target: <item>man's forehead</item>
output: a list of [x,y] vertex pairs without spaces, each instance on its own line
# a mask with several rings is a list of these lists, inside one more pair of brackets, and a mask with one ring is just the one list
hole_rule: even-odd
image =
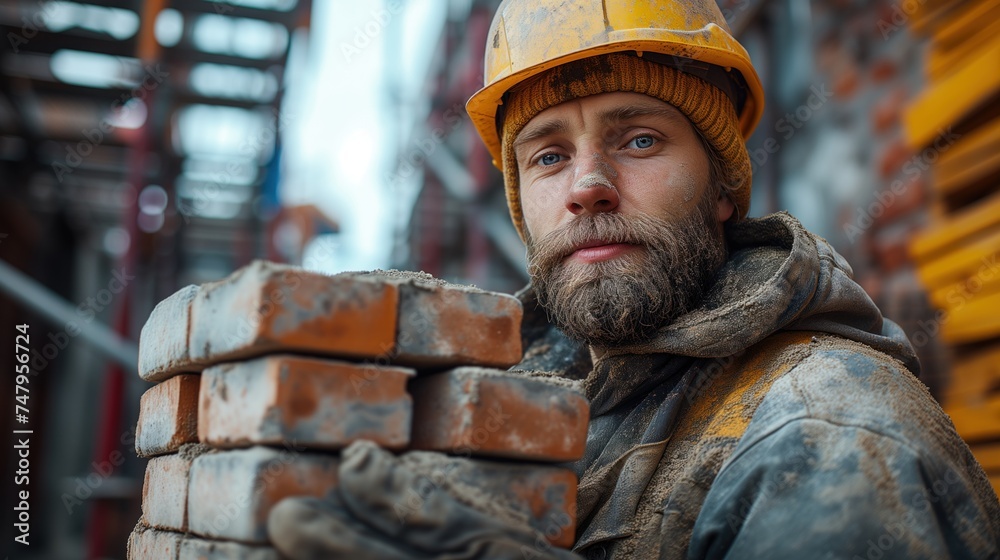
[[546,136],[565,132],[571,128],[571,121],[586,113],[588,117],[596,117],[597,121],[603,125],[610,126],[642,117],[656,117],[676,122],[680,124],[689,124],[687,118],[675,107],[661,100],[644,94],[629,92],[614,92],[573,99],[545,109],[529,121],[514,140],[515,146]]

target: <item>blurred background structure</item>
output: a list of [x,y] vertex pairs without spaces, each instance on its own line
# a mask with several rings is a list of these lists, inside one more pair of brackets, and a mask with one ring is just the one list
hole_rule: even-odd
[[[11,547],[10,558],[124,558],[125,539],[137,518],[144,466],[131,449],[139,396],[148,387],[134,375],[138,331],[155,303],[186,284],[216,280],[257,257],[329,272],[392,267],[425,271],[447,279],[511,293],[526,283],[524,251],[506,213],[502,182],[464,113],[464,102],[482,83],[482,49],[498,0],[380,0],[369,2],[290,0],[110,0],[83,2],[2,0],[0,14],[4,45],[0,57],[0,325],[13,339],[16,324],[30,324],[32,365],[28,423],[4,414],[0,428],[31,429],[31,553]],[[1000,330],[1000,42],[1000,4],[992,0],[718,0],[734,32],[749,50],[769,96],[765,116],[748,145],[755,170],[751,217],[785,209],[832,242],[854,267],[856,277],[888,316],[906,329],[923,361],[922,379],[943,403],[991,476],[1000,481]],[[3,463],[3,503],[12,503],[16,457],[8,452]],[[3,543],[12,546],[13,511],[3,511]],[[5,381],[0,393],[13,409],[13,385]],[[14,363],[9,341],[0,352],[5,364]]]

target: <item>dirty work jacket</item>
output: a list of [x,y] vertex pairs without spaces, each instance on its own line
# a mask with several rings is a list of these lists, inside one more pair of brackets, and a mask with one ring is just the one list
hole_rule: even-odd
[[806,232],[795,218],[783,213],[746,221],[727,228],[730,256],[699,308],[661,328],[652,343],[591,353],[550,326],[529,287],[518,294],[525,306],[525,360],[515,368],[552,371],[583,381],[592,409],[586,456],[574,465],[580,478],[576,551],[587,558],[754,558],[777,559],[848,558],[998,558],[1000,505],[983,472],[945,414],[914,375],[920,366],[901,329],[886,319],[852,277],[851,269],[827,242]]

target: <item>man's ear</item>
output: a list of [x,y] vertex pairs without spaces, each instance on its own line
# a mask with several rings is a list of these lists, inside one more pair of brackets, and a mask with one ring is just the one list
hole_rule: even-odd
[[717,218],[720,223],[724,223],[732,217],[735,211],[735,205],[725,193],[720,191],[717,203]]

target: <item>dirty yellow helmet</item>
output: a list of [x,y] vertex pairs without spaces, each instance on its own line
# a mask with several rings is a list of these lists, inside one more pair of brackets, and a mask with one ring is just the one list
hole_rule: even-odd
[[501,141],[497,116],[505,94],[519,84],[547,70],[573,61],[610,53],[631,51],[652,61],[671,65],[705,79],[725,92],[735,105],[743,138],[748,139],[762,114],[764,103],[762,86],[745,49],[732,36],[715,0],[503,0],[493,20],[487,40],[484,69],[484,87],[472,96],[467,104],[467,112],[493,158],[494,166],[501,167]]

